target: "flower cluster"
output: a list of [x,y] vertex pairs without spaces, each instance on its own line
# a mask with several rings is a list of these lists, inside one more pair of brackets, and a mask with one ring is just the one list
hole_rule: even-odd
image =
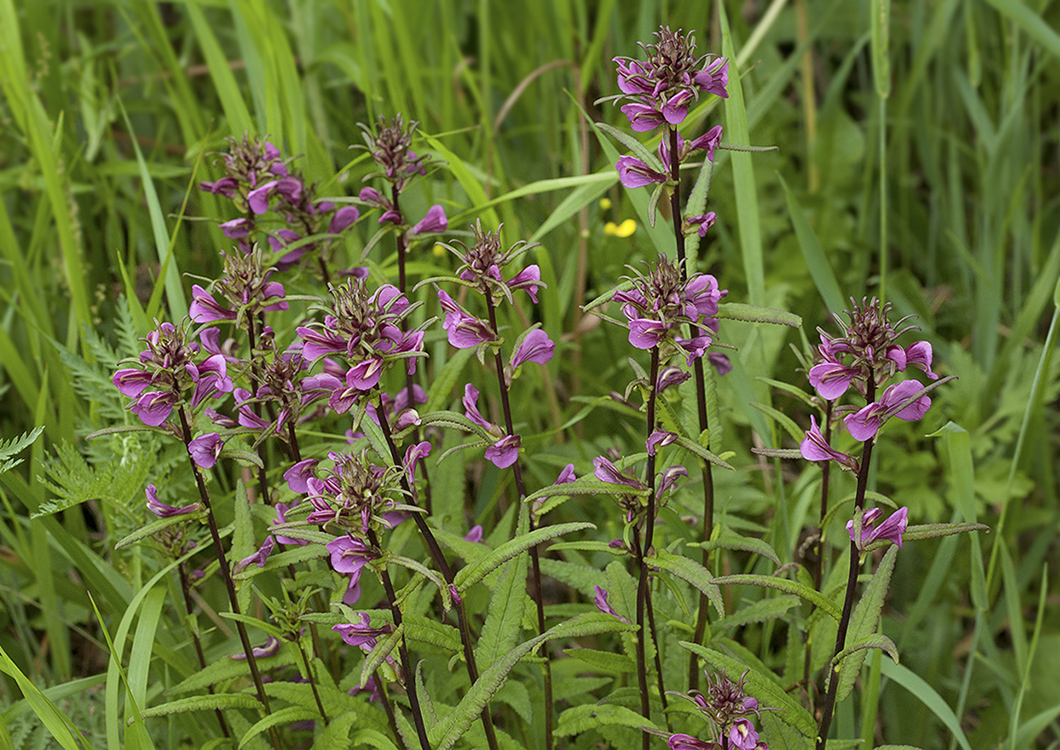
[[[931,371],[932,349],[927,341],[919,341],[904,347],[896,343],[897,338],[914,327],[899,328],[906,318],[893,325],[888,319],[891,304],[884,305],[874,298],[859,305],[853,302],[849,326],[840,316],[835,316],[843,332],[842,336],[834,337],[822,331],[816,364],[809,370],[809,380],[821,398],[833,401],[843,396],[851,387],[870,400],[868,404],[846,415],[843,420],[852,436],[862,442],[874,439],[881,426],[893,416],[911,422],[921,419],[931,405],[931,398],[923,394],[924,387],[913,379],[890,384],[877,398],[877,389],[911,366],[920,369],[933,381],[939,377]],[[814,421],[801,446],[802,457],[812,461],[835,460],[847,469],[856,470],[856,463],[848,456],[831,449]]]
[[198,343],[187,341],[187,331],[164,321],[145,337],[146,349],[139,354],[138,368],[122,368],[113,375],[113,383],[125,396],[135,399],[129,408],[144,424],[157,427],[165,423],[175,407],[182,399],[182,391],[192,387],[191,408],[198,407],[205,399],[231,392],[234,386],[228,374],[225,355],[219,353],[211,355],[201,362],[196,361],[200,348]]
[[626,57],[614,57],[617,68],[618,85],[623,94],[612,98],[629,101],[621,109],[628,119],[633,130],[639,132],[650,131],[663,124],[678,125],[686,119],[689,104],[697,100],[701,94],[711,94],[727,98],[728,59],[706,55],[697,57],[694,33],[684,34],[680,29],[675,32],[668,27],[662,27],[655,35],[657,41],[652,44],[639,43],[646,55],[647,60],[636,60]]
[[[648,274],[635,273],[630,290],[618,290],[611,298],[623,305],[622,310],[628,321],[630,345],[645,350],[660,346],[664,360],[679,350],[686,355],[688,367],[696,359],[704,355],[713,342],[713,332],[716,326],[713,317],[717,315],[719,302],[727,292],[719,289],[717,280],[709,274],[698,274],[685,281],[678,266],[664,256],[660,256],[656,264],[649,265]],[[680,338],[680,329],[688,324],[698,328],[698,335],[688,338]]]
[[[426,175],[426,165],[430,160],[429,155],[419,155],[411,149],[412,138],[418,125],[415,121],[405,124],[400,114],[388,121],[380,115],[375,131],[360,122],[366,150],[381,170],[364,176],[365,181],[381,178],[385,179],[391,188],[391,198],[372,187],[366,187],[361,190],[358,197],[363,204],[383,210],[377,221],[381,224],[389,223],[399,226],[405,225],[406,221],[399,206],[399,197],[414,177]],[[430,207],[423,218],[406,231],[406,239],[421,234],[444,232],[448,227],[448,221],[443,206],[436,204]]]
[[296,328],[303,342],[302,355],[309,363],[328,355],[342,354],[351,365],[345,372],[344,379],[332,393],[329,402],[331,409],[344,414],[362,396],[376,388],[386,367],[398,359],[408,359],[408,372],[415,372],[416,358],[423,355],[423,328],[403,332],[403,323],[412,308],[404,295],[391,285],[384,285],[370,294],[363,279],[349,278],[344,286],[332,288],[334,304],[331,312],[326,315],[322,324]]
[[711,720],[716,732],[713,743],[705,742],[686,734],[675,734],[670,737],[669,746],[672,750],[713,750],[717,748],[729,747],[741,750],[768,750],[766,743],[760,740],[759,734],[749,716],[753,714],[757,718],[762,710],[755,698],[745,694],[746,672],[737,682],[733,682],[723,671],[717,675],[706,673],[707,685],[706,692],[694,691],[684,697],[692,702],[699,712]]
[[251,315],[264,311],[286,310],[289,306],[285,300],[286,292],[281,283],[269,280],[275,269],[265,267],[260,250],[255,246],[247,253],[237,250],[223,252],[224,276],[213,284],[214,290],[228,305],[219,303],[212,294],[197,284],[192,287],[192,303],[189,310],[192,321],[199,323],[205,323],[223,320],[241,321],[245,315]]
[[[229,138],[229,151],[223,158],[226,175],[221,180],[200,182],[200,190],[229,198],[241,216],[220,225],[226,237],[243,240],[257,228],[257,217],[268,213],[273,198],[277,199],[273,208],[283,219],[283,226],[270,233],[269,243],[278,251],[305,237],[322,233],[339,234],[359,219],[359,210],[353,205],[337,207],[332,201],[316,200],[314,186],[306,184],[301,176],[291,172],[275,144],[245,134],[242,139]],[[280,268],[286,268],[298,262],[315,245],[307,243],[282,256],[276,265]]]

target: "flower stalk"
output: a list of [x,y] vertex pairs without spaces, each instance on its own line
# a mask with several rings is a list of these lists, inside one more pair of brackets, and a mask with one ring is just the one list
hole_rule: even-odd
[[[206,510],[206,517],[217,557],[221,574],[226,588],[233,613],[237,614],[241,613],[228,559],[221,539],[208,492],[199,467],[188,452],[189,460],[203,506]],[[271,711],[269,702],[245,624],[240,620],[236,620],[236,626],[252,677],[258,699],[262,705],[263,715],[270,715]],[[177,410],[182,430],[182,438],[187,447],[192,441],[191,432],[184,406],[180,405]],[[280,750],[282,745],[275,727],[270,727],[270,737],[275,750]]]

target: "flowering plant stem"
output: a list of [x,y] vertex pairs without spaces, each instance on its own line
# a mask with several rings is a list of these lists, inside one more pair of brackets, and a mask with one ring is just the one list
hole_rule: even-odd
[[[206,510],[206,517],[217,557],[221,574],[228,593],[231,609],[236,615],[241,613],[229,563],[222,543],[210,500],[209,494],[199,468],[188,451],[188,457],[199,492],[201,502]],[[259,700],[265,715],[271,714],[270,705],[257,664],[245,625],[241,620],[236,620],[236,625]],[[192,441],[191,432],[184,406],[179,406],[178,413],[182,430],[183,440],[186,446]],[[275,727],[270,727],[270,737],[275,750],[280,750],[282,746]]]
[[[680,199],[680,158],[677,127],[670,127],[669,132],[670,178],[676,185],[670,196],[672,218],[674,230],[677,256],[683,282],[688,280],[688,267]],[[709,542],[713,533],[714,489],[711,464],[700,460],[703,492],[703,527],[702,542]],[[706,407],[706,391],[703,358],[698,356],[693,362],[693,374],[696,391],[698,424],[700,435],[709,429],[709,422]],[[709,603],[706,595],[701,592],[693,642],[700,643],[704,636],[708,619]],[[689,691],[697,688],[699,674],[695,654],[690,654],[688,674]],[[702,552],[702,566],[708,567],[710,552],[705,548]],[[694,325],[688,324],[688,338],[696,336]]]
[[[850,560],[846,592],[833,655],[833,660],[845,647],[845,641],[853,609],[860,559],[859,549],[855,541],[850,541]],[[824,750],[833,715],[839,680],[834,671],[830,676],[829,687],[822,709],[818,733],[817,750]],[[874,441],[875,435],[864,441],[855,497],[855,506],[857,512],[863,510]],[[872,377],[867,379],[866,400],[871,404],[875,399],[875,383]]]
[[[543,659],[544,702],[545,712],[545,749],[550,750],[553,746],[553,698],[551,666],[547,651],[547,645],[542,643],[538,652]],[[531,593],[536,606],[538,630],[539,634],[546,633],[540,569],[540,556],[538,546],[530,547],[532,579]],[[507,435],[515,435],[508,391],[504,375],[504,367],[499,348],[493,352]],[[511,465],[520,503],[524,501],[527,495],[521,472],[520,464],[518,459]],[[485,297],[490,327],[495,337],[499,338],[499,333],[494,305],[491,294],[486,289]],[[532,532],[537,526],[534,514],[530,513],[529,524]]]
[[[455,580],[452,570],[445,558],[440,546],[421,513],[411,513],[413,519],[424,540],[432,559],[442,574],[445,581],[455,593]],[[479,676],[473,645],[472,635],[462,599],[458,596],[453,596],[468,674],[472,685],[478,680]],[[395,466],[402,467],[402,459],[393,439],[382,401],[380,401],[377,411],[380,426],[391,454],[391,458]],[[490,750],[498,750],[497,738],[487,702],[482,711],[481,717]],[[402,470],[401,475],[403,488],[409,497],[413,497],[412,490],[407,474]],[[393,591],[388,591],[389,600],[394,601]]]
[[[191,586],[185,563],[178,563],[178,571],[187,614],[189,618],[193,611],[191,596]],[[188,621],[191,634],[200,668],[204,669],[207,665],[197,627],[192,627]],[[220,708],[215,709],[223,736],[227,738],[232,736]],[[213,685],[207,687],[209,694],[214,694]]]
[[[406,273],[407,240],[404,233],[398,231],[396,238],[398,265],[398,289],[402,295],[406,295],[407,282]],[[423,502],[428,515],[432,513],[432,497],[430,480],[426,464],[422,462],[421,467],[425,479]],[[405,373],[405,384],[408,406],[412,408],[416,407],[413,391],[413,375],[406,366]],[[392,188],[392,199],[394,210],[400,214],[400,208],[399,203],[400,191],[396,183]],[[418,443],[420,435],[419,427],[413,429],[413,440]],[[400,326],[403,335],[407,333],[407,322],[403,319]]]
[[[820,521],[818,529],[816,562],[814,568],[814,586],[817,591],[821,591],[823,580],[823,573],[825,566],[825,557],[827,548],[824,543],[824,523],[828,510],[828,499],[830,484],[830,475],[831,461],[825,461],[822,467],[821,499],[820,508]],[[811,648],[807,645],[804,662],[804,672],[803,683],[806,687],[806,693],[811,713],[813,708],[813,692],[810,688]],[[832,427],[831,421],[833,402],[825,400],[824,409],[824,437],[826,442],[830,444]]]
[[[634,552],[639,571],[636,607],[636,618],[638,630],[637,644],[638,678],[641,701],[641,713],[646,719],[650,719],[650,698],[647,685],[646,643],[649,631],[655,645],[655,661],[659,692],[664,712],[667,707],[667,702],[652,609],[647,567],[643,558],[651,552],[656,513],[655,492],[655,453],[650,451],[647,460],[646,478],[648,507],[644,520],[644,542],[642,547],[638,537],[634,534]],[[654,432],[656,420],[656,386],[659,368],[659,347],[652,347],[647,408],[648,436]],[[643,749],[648,750],[651,734],[643,732]],[[645,627],[645,613],[647,609],[650,630]]]
[[[398,646],[401,661],[406,681],[406,690],[413,716],[414,723],[422,750],[430,750],[430,744],[428,739],[416,688],[414,667],[409,656],[405,635],[402,633]],[[395,629],[402,626],[402,617],[400,607],[397,602],[396,594],[385,563],[378,567],[378,574],[383,585],[387,600],[391,610]],[[369,527],[367,534],[369,544],[376,550],[381,549],[378,538],[373,530]],[[400,735],[396,734],[394,739],[401,745]]]

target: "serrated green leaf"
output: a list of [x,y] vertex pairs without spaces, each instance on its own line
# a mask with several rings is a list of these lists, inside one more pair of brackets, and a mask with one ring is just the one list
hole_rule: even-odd
[[[918,540],[941,537],[976,531],[992,531],[989,526],[979,523],[935,523],[910,526],[902,533],[903,542],[913,540]],[[878,540],[866,545],[865,550],[869,551],[886,546],[891,543],[886,540]]]
[[752,585],[772,588],[796,595],[813,604],[839,622],[841,615],[840,607],[834,602],[812,588],[802,583],[786,579],[769,576],[747,574],[726,576],[713,579],[714,583],[718,585],[728,584],[747,585]]
[[235,708],[246,709],[256,709],[261,705],[256,697],[247,694],[237,693],[220,693],[216,694],[200,695],[175,700],[161,705],[145,709],[141,713],[144,718],[148,718],[188,712]]
[[[898,547],[892,545],[885,554],[872,578],[866,587],[852,614],[847,639],[847,643],[858,644],[876,635],[884,599],[887,593],[897,557]],[[867,652],[863,649],[853,650],[839,668],[839,683],[836,698],[837,703],[842,702],[849,694],[853,688],[855,680],[860,673]],[[835,677],[832,669],[827,672],[830,679]]]
[[[379,750],[398,750],[398,748],[388,736],[379,731],[371,729],[364,729],[359,731],[353,736],[351,741],[354,748],[363,745],[368,745]],[[318,740],[313,746],[314,749],[320,748],[320,750],[334,750],[343,745],[336,745],[338,738],[330,740],[331,744],[322,743],[323,733]],[[349,726],[347,726],[346,733],[348,734]]]
[[453,653],[462,653],[462,645],[459,632],[455,627],[441,623],[434,619],[413,615],[404,615],[403,620],[407,640],[426,643]]
[[709,462],[720,467],[735,472],[735,468],[725,461],[698,443],[680,435],[677,436],[676,443],[705,461]]
[[360,676],[360,684],[364,685],[376,670],[399,644],[404,635],[405,625],[404,622],[383,638],[378,639],[375,646],[365,659]]
[[607,552],[616,556],[622,556],[627,555],[625,551],[611,546],[610,543],[598,541],[587,540],[579,542],[562,542],[550,545],[548,549],[551,551],[562,550],[572,550],[596,552]]
[[[767,678],[759,676],[752,671],[745,684],[745,693],[757,699],[762,708],[777,708],[782,710],[775,713],[781,720],[801,733],[805,737],[814,739],[817,735],[817,725],[812,716],[797,702],[787,695],[782,688]],[[680,642],[681,646],[701,657],[716,670],[725,669],[729,675],[740,675],[749,668],[744,663],[713,649],[707,648],[694,643]]]
[[122,539],[115,545],[115,549],[120,549],[148,537],[152,536],[162,530],[173,526],[192,521],[198,521],[205,518],[206,510],[202,510],[192,513],[160,519],[145,526],[139,528]]
[[767,323],[798,328],[802,327],[802,318],[796,314],[783,310],[742,303],[731,302],[719,304],[716,318],[756,323]]
[[587,648],[576,648],[563,651],[567,656],[584,662],[603,672],[615,674],[636,673],[637,666],[634,660],[624,655]]
[[490,666],[505,653],[511,650],[518,641],[526,598],[526,586],[529,554],[522,553],[508,562],[500,576],[492,597],[487,615],[476,648],[476,657],[481,669]]
[[762,600],[746,606],[710,625],[712,632],[719,631],[740,626],[750,623],[762,622],[781,617],[791,609],[800,605],[801,601],[797,596],[789,595],[783,595]]
[[443,410],[421,414],[421,419],[424,425],[439,424],[461,430],[468,433],[473,433],[486,440],[492,442],[495,438],[480,425],[473,422],[465,416],[456,412]]
[[722,617],[724,616],[724,605],[720,590],[714,581],[711,573],[700,564],[682,556],[674,555],[663,549],[658,549],[654,556],[645,556],[645,564],[667,571],[690,584],[704,594]]
[[319,711],[309,709],[299,706],[290,706],[278,709],[273,708],[271,713],[254,724],[241,738],[238,746],[240,750],[256,737],[271,728],[280,725],[299,721],[320,719]]
[[16,455],[34,442],[35,442],[43,430],[43,426],[39,426],[30,432],[23,434],[8,441],[0,440],[0,473],[7,471],[21,463],[21,459],[9,460],[11,457]]
[[249,615],[241,613],[227,612],[220,612],[219,614],[222,618],[242,622],[267,634],[282,639],[282,631],[276,626]]
[[464,592],[491,572],[497,569],[506,562],[537,544],[562,535],[590,528],[595,529],[595,524],[578,522],[547,526],[533,531],[504,543],[484,557],[460,570],[455,577],[455,582],[460,592]]
[[[349,711],[329,720],[325,728],[315,738],[311,750],[340,750],[351,747],[349,734],[353,725],[360,717],[357,711]],[[383,750],[389,750],[393,747],[391,742],[390,748],[383,745],[373,745]],[[375,730],[360,730],[355,737],[359,737],[363,734]],[[364,740],[365,744],[375,744],[368,740]],[[355,740],[352,745],[356,747],[359,743]]]
[[554,495],[585,495],[646,496],[649,492],[647,488],[641,490],[629,486],[604,482],[593,477],[583,477],[571,482],[560,485],[551,485],[535,492],[525,498],[523,502],[532,502],[536,500]]
[[613,704],[586,704],[567,709],[560,715],[555,731],[557,737],[571,736],[603,726],[624,726],[636,729],[643,727],[660,730],[655,724],[630,708]]
[[590,566],[546,558],[541,558],[540,563],[542,573],[571,587],[590,599],[594,597],[594,586],[606,587],[608,578],[604,572]]
[[690,544],[687,546],[697,546],[704,550],[723,549],[752,552],[768,559],[780,566],[780,561],[778,555],[770,545],[763,540],[752,537],[746,537],[724,528],[718,538],[707,542]]
[[874,633],[844,649],[832,659],[831,666],[833,667],[852,654],[859,651],[864,651],[870,649],[878,649],[889,655],[895,664],[899,663],[899,656],[897,647],[891,639],[884,635],[879,633]]

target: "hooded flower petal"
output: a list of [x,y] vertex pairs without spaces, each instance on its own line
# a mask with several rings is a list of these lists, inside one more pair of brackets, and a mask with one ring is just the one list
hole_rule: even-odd
[[214,466],[224,446],[224,442],[218,433],[208,433],[190,441],[188,449],[193,461],[202,468],[209,469]]
[[435,204],[430,207],[425,216],[410,229],[408,233],[410,237],[423,233],[434,232],[434,233],[447,231],[448,225],[448,220],[443,207],[441,205]]
[[178,515],[190,514],[200,509],[200,503],[196,502],[191,504],[179,507],[175,507],[159,501],[157,493],[157,487],[153,484],[149,484],[146,489],[147,506],[150,511],[161,518],[166,518]]
[[546,364],[553,358],[555,346],[543,329],[534,329],[527,334],[512,355],[511,366],[513,370],[528,361],[540,364]]
[[616,164],[616,168],[619,174],[620,180],[625,187],[633,189],[656,183],[666,182],[668,176],[649,167],[641,160],[631,156],[621,156]]
[[492,445],[486,448],[484,455],[485,458],[493,463],[497,468],[504,469],[509,467],[517,461],[521,444],[521,439],[519,435],[510,435],[502,438]]

